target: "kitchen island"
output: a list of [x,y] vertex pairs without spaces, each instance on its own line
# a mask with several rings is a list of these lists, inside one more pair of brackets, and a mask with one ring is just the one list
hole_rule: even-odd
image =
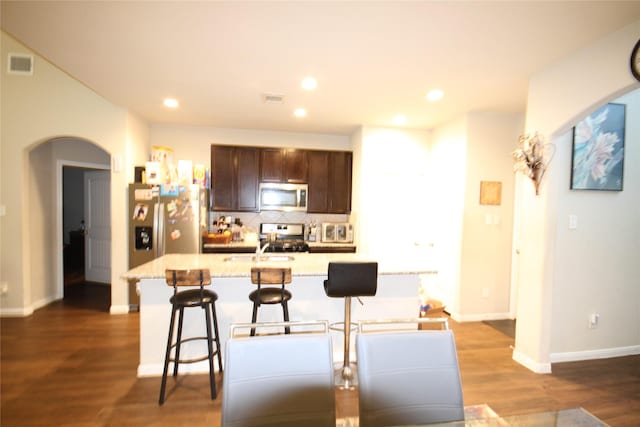
[[[258,262],[251,260],[252,254],[235,255],[227,254],[172,254],[163,256],[133,269],[122,275],[125,280],[137,280],[137,290],[140,296],[140,361],[137,372],[138,376],[158,376],[162,373],[171,309],[169,301],[174,289],[165,283],[165,269],[210,269],[213,284],[208,287],[219,295],[216,308],[222,347],[224,351],[231,323],[248,323],[251,319],[252,304],[247,295],[257,287],[250,282],[250,270],[252,266],[286,266],[292,268],[292,283],[287,286],[293,296],[289,304],[290,321],[313,320],[343,321],[344,300],[340,298],[330,298],[325,295],[323,282],[327,277],[328,263],[334,261],[377,261],[356,253],[324,254],[291,253],[292,260],[282,261],[268,261],[268,254]],[[399,255],[397,260],[379,263],[378,291],[375,297],[362,297],[362,305],[352,300],[352,320],[417,317],[419,305],[418,290],[423,280],[430,280],[436,272],[425,266],[408,265]],[[182,336],[205,336],[203,314],[197,310],[186,310]],[[266,306],[262,305],[258,314],[258,322],[282,321],[281,305]],[[185,357],[200,355],[207,352],[203,343],[191,342],[180,350]],[[332,332],[334,358],[336,363],[342,360],[343,343],[341,332]],[[208,363],[180,364],[180,372],[208,372]]]

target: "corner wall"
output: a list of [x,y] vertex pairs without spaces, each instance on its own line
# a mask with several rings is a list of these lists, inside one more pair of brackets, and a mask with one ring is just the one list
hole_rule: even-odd
[[[628,240],[622,235],[638,228],[637,217],[622,230],[618,228],[607,240],[597,244],[606,246],[595,249],[581,248],[564,233],[557,233],[566,226],[566,213],[590,210],[597,213],[609,204],[599,192],[588,192],[581,195],[567,190],[566,170],[570,168],[565,155],[554,159],[541,185],[540,196],[536,196],[528,186],[530,182],[520,182],[517,189],[521,196],[516,215],[521,221],[516,225],[519,238],[515,245],[520,251],[518,318],[514,359],[536,372],[550,372],[553,352],[585,357],[598,357],[624,354],[629,351],[640,352],[637,312],[619,312],[611,320],[624,328],[624,338],[616,337],[616,342],[600,340],[593,334],[576,339],[575,330],[554,326],[558,324],[575,325],[581,330],[586,327],[586,312],[597,308],[584,300],[584,290],[602,287],[597,275],[585,277],[579,282],[571,278],[561,262],[565,253],[581,253],[581,265],[586,269],[597,269],[600,261],[598,255],[603,249],[617,253],[632,253],[638,249],[632,245],[619,243]],[[568,133],[578,120],[601,105],[638,86],[629,71],[629,55],[640,33],[640,21],[636,21],[550,66],[530,78],[526,124],[526,130],[536,130],[547,136],[561,150],[567,150]],[[633,290],[637,285],[638,269],[636,261],[623,267],[625,278],[614,285],[618,296],[606,296],[596,304],[600,311],[610,306],[612,313],[619,298],[639,299]],[[625,196],[636,190],[633,183],[626,179],[630,169],[638,166],[625,159]],[[628,155],[636,149],[630,140],[626,149]],[[622,345],[604,352],[602,345]],[[615,230],[604,223],[594,224],[598,227]]]
[[[71,137],[91,141],[108,153],[123,155],[127,152],[128,128],[131,124],[130,115],[124,110],[115,106],[55,67],[2,31],[0,43],[2,60],[0,71],[1,100],[0,131],[1,162],[0,173],[0,205],[6,209],[6,214],[0,217],[0,282],[8,284],[8,293],[0,298],[0,314],[23,316],[32,313],[34,306],[34,296],[41,300],[49,300],[51,291],[43,282],[55,280],[57,267],[42,259],[54,260],[63,249],[52,244],[36,259],[32,259],[31,245],[39,244],[39,236],[31,227],[31,210],[38,210],[37,215],[55,215],[55,206],[50,198],[30,194],[31,183],[29,153],[41,143],[60,137]],[[128,296],[126,286],[119,276],[127,270],[125,215],[127,179],[125,173],[111,173],[112,244],[112,312],[128,312]],[[28,76],[7,74],[7,52],[34,54],[34,75]],[[123,170],[129,169],[128,159],[124,159]],[[55,226],[63,227],[61,219]]]
[[[612,101],[626,105],[626,117],[623,191],[577,191],[569,189],[572,146],[572,131],[567,132],[554,140],[557,150],[556,165],[559,182],[566,184],[559,187],[555,246],[557,254],[553,280],[552,317],[555,321],[551,336],[550,351],[551,362],[640,353],[640,287],[638,281],[640,266],[637,261],[640,250],[640,115],[640,88]],[[589,315],[599,313],[598,327],[591,330],[588,326]],[[569,215],[577,217],[577,229],[568,229]]]
[[[460,271],[460,302],[458,319],[463,321],[476,320],[504,319],[510,317],[511,269],[513,217],[514,189],[514,178],[512,153],[517,146],[518,137],[523,133],[524,119],[523,114],[477,112],[468,114],[467,123],[467,148],[468,158],[466,172]],[[501,183],[501,199],[498,205],[480,204],[480,181],[496,181]]]

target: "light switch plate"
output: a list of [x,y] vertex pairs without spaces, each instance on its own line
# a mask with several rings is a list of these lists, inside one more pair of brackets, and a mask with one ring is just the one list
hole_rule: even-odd
[[578,223],[577,216],[573,214],[572,214],[570,215],[569,216],[569,229],[577,229]]

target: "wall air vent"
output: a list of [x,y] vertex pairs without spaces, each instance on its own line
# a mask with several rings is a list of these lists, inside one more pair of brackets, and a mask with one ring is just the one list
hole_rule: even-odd
[[284,96],[283,95],[275,94],[266,94],[266,93],[262,95],[263,102],[271,104],[282,104],[284,100]]
[[25,54],[9,53],[8,60],[8,74],[33,75],[33,66],[34,56],[32,55]]

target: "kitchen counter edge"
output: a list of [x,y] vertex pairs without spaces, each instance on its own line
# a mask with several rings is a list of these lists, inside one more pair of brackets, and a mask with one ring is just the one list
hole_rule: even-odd
[[[287,266],[292,268],[293,277],[316,276],[327,276],[328,262],[344,262],[377,261],[361,254],[348,253],[313,254],[303,253],[292,253],[294,261],[276,262],[270,262],[224,261],[230,254],[168,254],[134,268],[121,275],[121,278],[127,280],[164,279],[166,269],[194,269],[205,268],[209,269],[212,278],[237,278],[250,277],[250,268],[258,265],[268,267],[280,267]],[[423,264],[408,263],[401,260],[397,262],[379,262],[378,275],[431,274],[438,274],[435,269]]]

